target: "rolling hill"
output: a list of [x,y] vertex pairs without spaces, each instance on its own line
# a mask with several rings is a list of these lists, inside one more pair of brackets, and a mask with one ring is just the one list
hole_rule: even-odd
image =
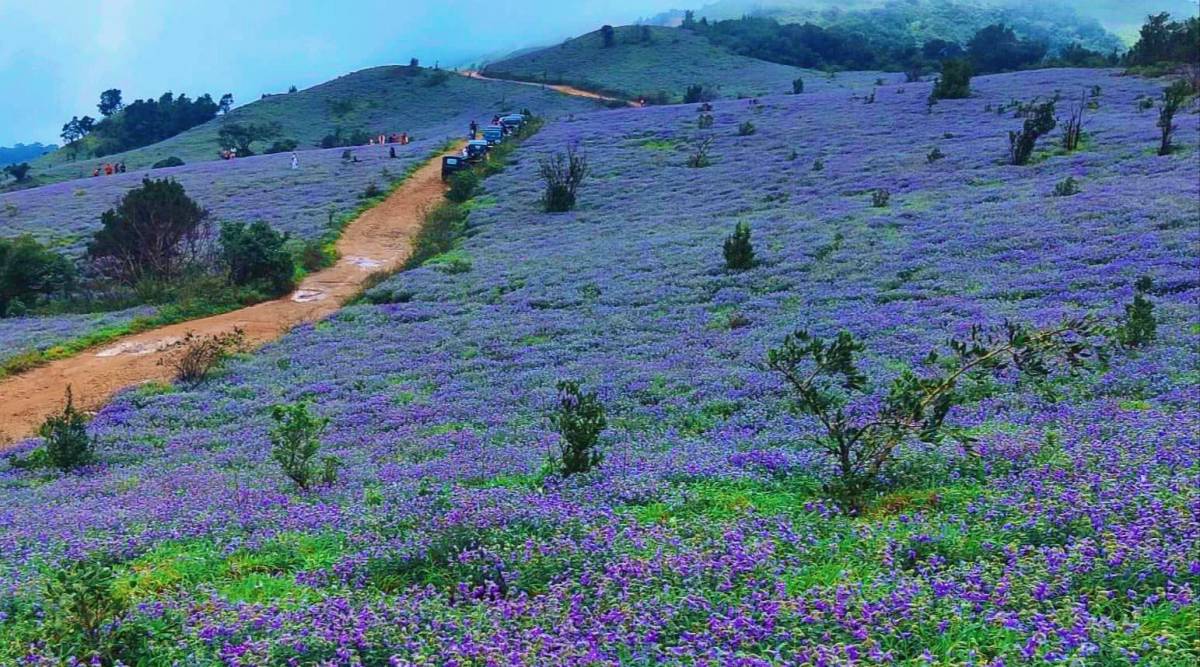
[[[1160,94],[1162,82],[1100,70],[1045,70],[976,78],[972,98],[926,105],[929,83],[882,87],[871,105],[838,91],[715,103],[713,126],[701,129],[691,106],[613,110],[560,118],[521,146],[511,167],[485,180],[455,252],[457,269],[431,264],[389,277],[360,303],[230,363],[203,384],[135,387],[94,416],[95,462],[71,473],[37,467],[33,440],[0,457],[0,590],[6,591],[0,663],[52,665],[83,651],[47,633],[74,617],[45,599],[84,565],[101,602],[95,624],[127,664],[599,665],[859,665],[1194,664],[1200,562],[1197,350],[1197,115],[1179,116],[1179,152],[1157,156],[1155,114],[1137,103]],[[948,412],[965,440],[903,441],[898,464],[862,512],[846,512],[827,496],[836,465],[819,444],[826,431],[811,415],[797,414],[787,382],[766,365],[767,352],[797,328],[825,338],[846,330],[865,345],[852,369],[879,381],[844,399],[855,425],[888,401],[891,379],[939,372],[928,350],[978,324],[1051,324],[1074,316],[1120,317],[1140,276],[1151,276],[1156,338],[1143,347],[1044,378],[964,376],[965,401]],[[1060,151],[1061,128],[1046,136],[1029,166],[1007,165],[1008,133],[1021,125],[1006,104],[1093,89],[1080,150]],[[548,417],[573,405],[554,390],[562,379],[579,379],[606,411],[599,466],[569,477],[552,466],[562,440]],[[278,465],[279,406],[299,406],[329,423],[312,437],[337,473],[305,490],[290,482]],[[591,166],[572,213],[546,214],[538,159],[577,145]],[[750,224],[757,262],[743,271],[726,268],[722,244],[738,221]],[[707,140],[711,165],[689,168],[688,157]],[[1055,193],[1067,177],[1078,181],[1074,194]],[[844,385],[832,382],[820,389],[836,401]]]
[[656,26],[623,26],[615,29],[615,44],[604,49],[601,33],[597,31],[571,39],[559,45],[510,57],[487,65],[483,70],[484,75],[497,78],[565,84],[629,99],[645,96],[651,98],[661,93],[671,102],[681,101],[688,87],[697,84],[705,86],[724,98],[758,96],[791,92],[793,79],[804,78],[806,91],[870,86],[878,77],[894,82],[898,75],[869,72],[844,73],[832,78],[825,73],[791,67],[735,55],[713,45],[705,38],[685,30]]
[[281,130],[278,139],[296,139],[301,150],[315,148],[323,137],[340,129],[346,132],[361,130],[372,133],[407,132],[416,138],[445,137],[464,133],[471,119],[483,121],[495,113],[528,107],[548,116],[596,108],[595,104],[526,86],[500,82],[471,80],[448,71],[396,66],[382,66],[355,72],[295,93],[272,95],[235,109],[229,113],[156,144],[97,159],[70,161],[65,149],[57,151],[32,163],[36,182],[44,183],[90,176],[97,164],[124,161],[130,169],[142,169],[173,155],[189,163],[218,159],[220,127],[230,123],[255,124],[279,123]]

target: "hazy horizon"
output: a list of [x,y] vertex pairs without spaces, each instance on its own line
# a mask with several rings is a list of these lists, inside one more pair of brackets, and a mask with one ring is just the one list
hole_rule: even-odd
[[[70,0],[53,7],[0,3],[0,24],[8,28],[0,47],[0,109],[6,122],[0,126],[0,146],[31,142],[58,143],[61,125],[72,116],[98,116],[95,105],[102,89],[121,88],[127,100],[158,96],[165,91],[192,95],[233,93],[237,105],[253,101],[263,93],[282,92],[294,85],[302,89],[355,70],[419,58],[423,64],[453,67],[521,48],[550,44],[608,23],[625,24],[691,5],[700,9],[711,4],[702,0],[613,0],[572,4],[541,1],[417,0],[400,12],[383,0],[360,1],[353,12],[319,3],[266,0],[250,4],[221,1],[182,0],[168,5],[141,0],[106,0],[100,4]],[[1116,32],[1124,17],[1136,24],[1146,12],[1184,8],[1188,0],[1116,2],[1068,2]],[[804,4],[802,0],[746,0],[748,6]]]

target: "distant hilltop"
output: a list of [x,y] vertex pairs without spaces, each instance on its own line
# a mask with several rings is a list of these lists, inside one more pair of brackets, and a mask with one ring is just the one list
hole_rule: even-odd
[[12,147],[0,146],[0,167],[11,164],[15,164],[33,159],[59,148],[54,144],[43,144],[37,142],[30,144],[17,143]]

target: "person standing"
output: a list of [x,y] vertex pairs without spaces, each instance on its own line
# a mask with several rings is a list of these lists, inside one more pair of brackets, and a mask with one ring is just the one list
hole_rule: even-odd
[[291,154],[291,170],[297,170],[299,166],[298,161],[298,155],[294,150]]

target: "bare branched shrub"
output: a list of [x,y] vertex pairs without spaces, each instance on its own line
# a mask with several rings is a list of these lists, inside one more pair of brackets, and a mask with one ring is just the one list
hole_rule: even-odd
[[578,187],[588,173],[588,165],[586,157],[578,152],[575,147],[568,147],[565,153],[557,153],[552,157],[541,159],[539,173],[546,186],[542,202],[547,212],[564,212],[572,210],[576,204]]
[[709,166],[711,162],[709,155],[713,141],[713,137],[704,137],[698,142],[694,150],[689,156],[687,160],[687,166],[691,168],[701,168]]
[[173,352],[159,361],[159,365],[171,367],[175,381],[183,384],[194,385],[203,382],[209,374],[231,356],[245,350],[246,346],[245,330],[235,327],[232,331],[204,336],[189,331],[182,340],[172,345]]

